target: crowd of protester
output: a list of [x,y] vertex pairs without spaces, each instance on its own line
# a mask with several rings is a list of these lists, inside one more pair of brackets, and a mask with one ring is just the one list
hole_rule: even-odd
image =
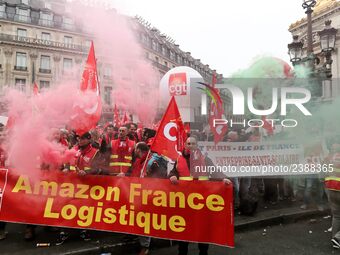
[[[190,169],[190,151],[197,150],[197,142],[202,141],[213,141],[213,136],[205,130],[192,130],[188,135],[189,137],[181,157],[175,162],[171,162],[166,158],[150,151],[150,147],[156,134],[156,130],[146,128],[140,129],[134,122],[119,127],[109,124],[105,126],[99,125],[94,129],[79,136],[73,131],[62,129],[55,131],[53,139],[68,149],[74,148],[78,151],[73,162],[68,162],[57,168],[64,172],[75,171],[80,175],[92,174],[97,175],[109,175],[122,177],[127,176],[137,177],[168,178],[174,185],[182,178],[192,176]],[[242,214],[250,217],[254,216],[259,207],[266,208],[276,206],[299,206],[302,211],[313,206],[323,212],[327,197],[324,185],[324,177],[304,176],[292,176],[262,177],[238,177],[230,178],[234,189],[234,206],[236,214]],[[251,132],[242,129],[229,131],[224,137],[223,142],[257,142],[264,141],[259,129],[254,128]],[[35,226],[26,224],[24,238],[29,241],[35,239]],[[141,254],[147,254],[151,239],[146,237],[140,237]],[[56,229],[60,233],[56,244],[62,244],[70,237],[66,229]],[[6,167],[6,153],[0,145],[0,167]],[[179,246],[179,254],[188,254],[188,243],[181,242]],[[6,239],[5,222],[0,222],[0,240]],[[209,156],[200,152],[199,157],[208,165],[214,164]],[[81,229],[80,236],[85,242],[91,239],[89,232]],[[226,184],[231,184],[225,176],[213,176],[207,173],[207,178],[223,179]],[[201,254],[208,254],[208,245],[199,244]],[[5,129],[0,127],[0,144],[5,140]],[[42,164],[41,169],[55,168],[47,163]],[[90,157],[90,161],[85,160]]]

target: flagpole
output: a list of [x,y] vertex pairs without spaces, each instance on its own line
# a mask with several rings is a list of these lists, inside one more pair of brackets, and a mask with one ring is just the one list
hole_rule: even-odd
[[142,169],[141,171],[140,178],[143,178],[143,175],[146,163],[147,163],[151,150],[149,150],[146,158]]

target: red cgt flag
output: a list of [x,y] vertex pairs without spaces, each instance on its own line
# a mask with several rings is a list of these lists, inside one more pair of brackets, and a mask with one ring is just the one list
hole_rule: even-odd
[[223,119],[223,115],[221,111],[220,112],[212,102],[210,108],[209,123],[210,129],[214,136],[214,140],[215,144],[217,144],[221,141],[222,141],[224,136],[228,131],[228,126],[226,125],[215,125],[215,128],[214,125],[214,119]]
[[212,99],[210,107],[209,124],[210,128],[214,136],[214,140],[215,144],[217,144],[221,141],[222,141],[224,136],[228,131],[228,126],[226,125],[216,125],[214,128],[214,119],[222,119],[224,113],[222,100],[220,98],[219,92],[215,87],[215,86],[217,82],[216,72],[213,73],[211,88],[213,93],[211,93],[216,95],[218,99],[215,100],[215,104]]
[[157,152],[158,154],[163,155],[173,160],[176,160],[179,154],[184,148],[184,143],[186,138],[186,134],[182,120],[180,115],[179,110],[174,97],[172,97],[169,104],[167,109],[161,121],[155,137],[153,142],[151,146],[151,151]]
[[120,124],[119,111],[115,103],[114,110],[113,123],[115,127],[120,127]]
[[74,114],[71,120],[71,127],[76,130],[79,135],[81,135],[95,127],[100,119],[102,110],[102,104],[100,94],[100,88],[98,80],[95,54],[93,42],[92,42],[85,67],[82,76],[80,87],[80,91],[85,94],[90,92],[94,93],[95,98],[91,98],[90,102],[85,105],[80,105],[76,102],[73,107]]
[[127,112],[126,111],[121,122],[123,125],[124,125],[130,122]]
[[39,88],[36,82],[34,82],[33,91],[33,93],[36,97],[39,93]]

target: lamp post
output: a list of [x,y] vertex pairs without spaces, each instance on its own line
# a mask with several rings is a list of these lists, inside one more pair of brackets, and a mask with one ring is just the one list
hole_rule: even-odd
[[321,59],[314,57],[313,46],[312,16],[313,8],[316,4],[316,0],[303,0],[302,7],[306,10],[307,18],[307,56],[303,58],[302,55],[303,47],[303,43],[299,41],[297,36],[293,36],[293,42],[288,45],[290,60],[294,66],[303,62],[307,62],[310,69],[310,78],[314,77],[317,78],[316,75],[319,74],[319,78],[323,78],[330,79],[332,76],[331,70],[332,60],[332,53],[334,50],[335,46],[337,29],[331,27],[331,21],[327,20],[325,23],[325,27],[322,31],[318,32],[320,39],[320,46],[323,54],[325,58],[325,63],[322,69],[315,73],[315,65],[319,63]]
[[299,63],[302,59],[302,52],[303,44],[302,42],[298,40],[298,36],[296,35],[294,35],[293,38],[293,42],[289,44],[288,45],[290,60],[294,66]]
[[307,11],[305,12],[307,15],[307,57],[311,57],[311,56],[313,53],[313,44],[312,25],[312,18],[313,8],[316,4],[316,0],[303,0],[303,2],[302,7]]
[[325,20],[325,28],[321,31],[318,33],[320,37],[320,39],[321,49],[325,56],[325,62],[323,68],[326,75],[326,78],[331,78],[332,76],[331,67],[333,62],[332,57],[332,52],[334,51],[336,38],[337,31],[338,30],[332,27],[331,26],[331,20],[327,20],[326,22]]

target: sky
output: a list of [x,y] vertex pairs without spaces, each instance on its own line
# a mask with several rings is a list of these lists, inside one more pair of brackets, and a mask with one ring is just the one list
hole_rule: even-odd
[[255,58],[265,55],[275,56],[289,62],[287,44],[293,41],[288,29],[289,25],[305,16],[301,0],[287,0],[283,1],[269,0],[233,0],[168,0],[110,0],[118,12],[132,16],[138,15],[142,17],[162,32],[173,38],[183,51],[189,51],[194,58],[201,59],[203,64],[209,64],[211,69],[215,69],[226,77],[236,71],[248,67]]

